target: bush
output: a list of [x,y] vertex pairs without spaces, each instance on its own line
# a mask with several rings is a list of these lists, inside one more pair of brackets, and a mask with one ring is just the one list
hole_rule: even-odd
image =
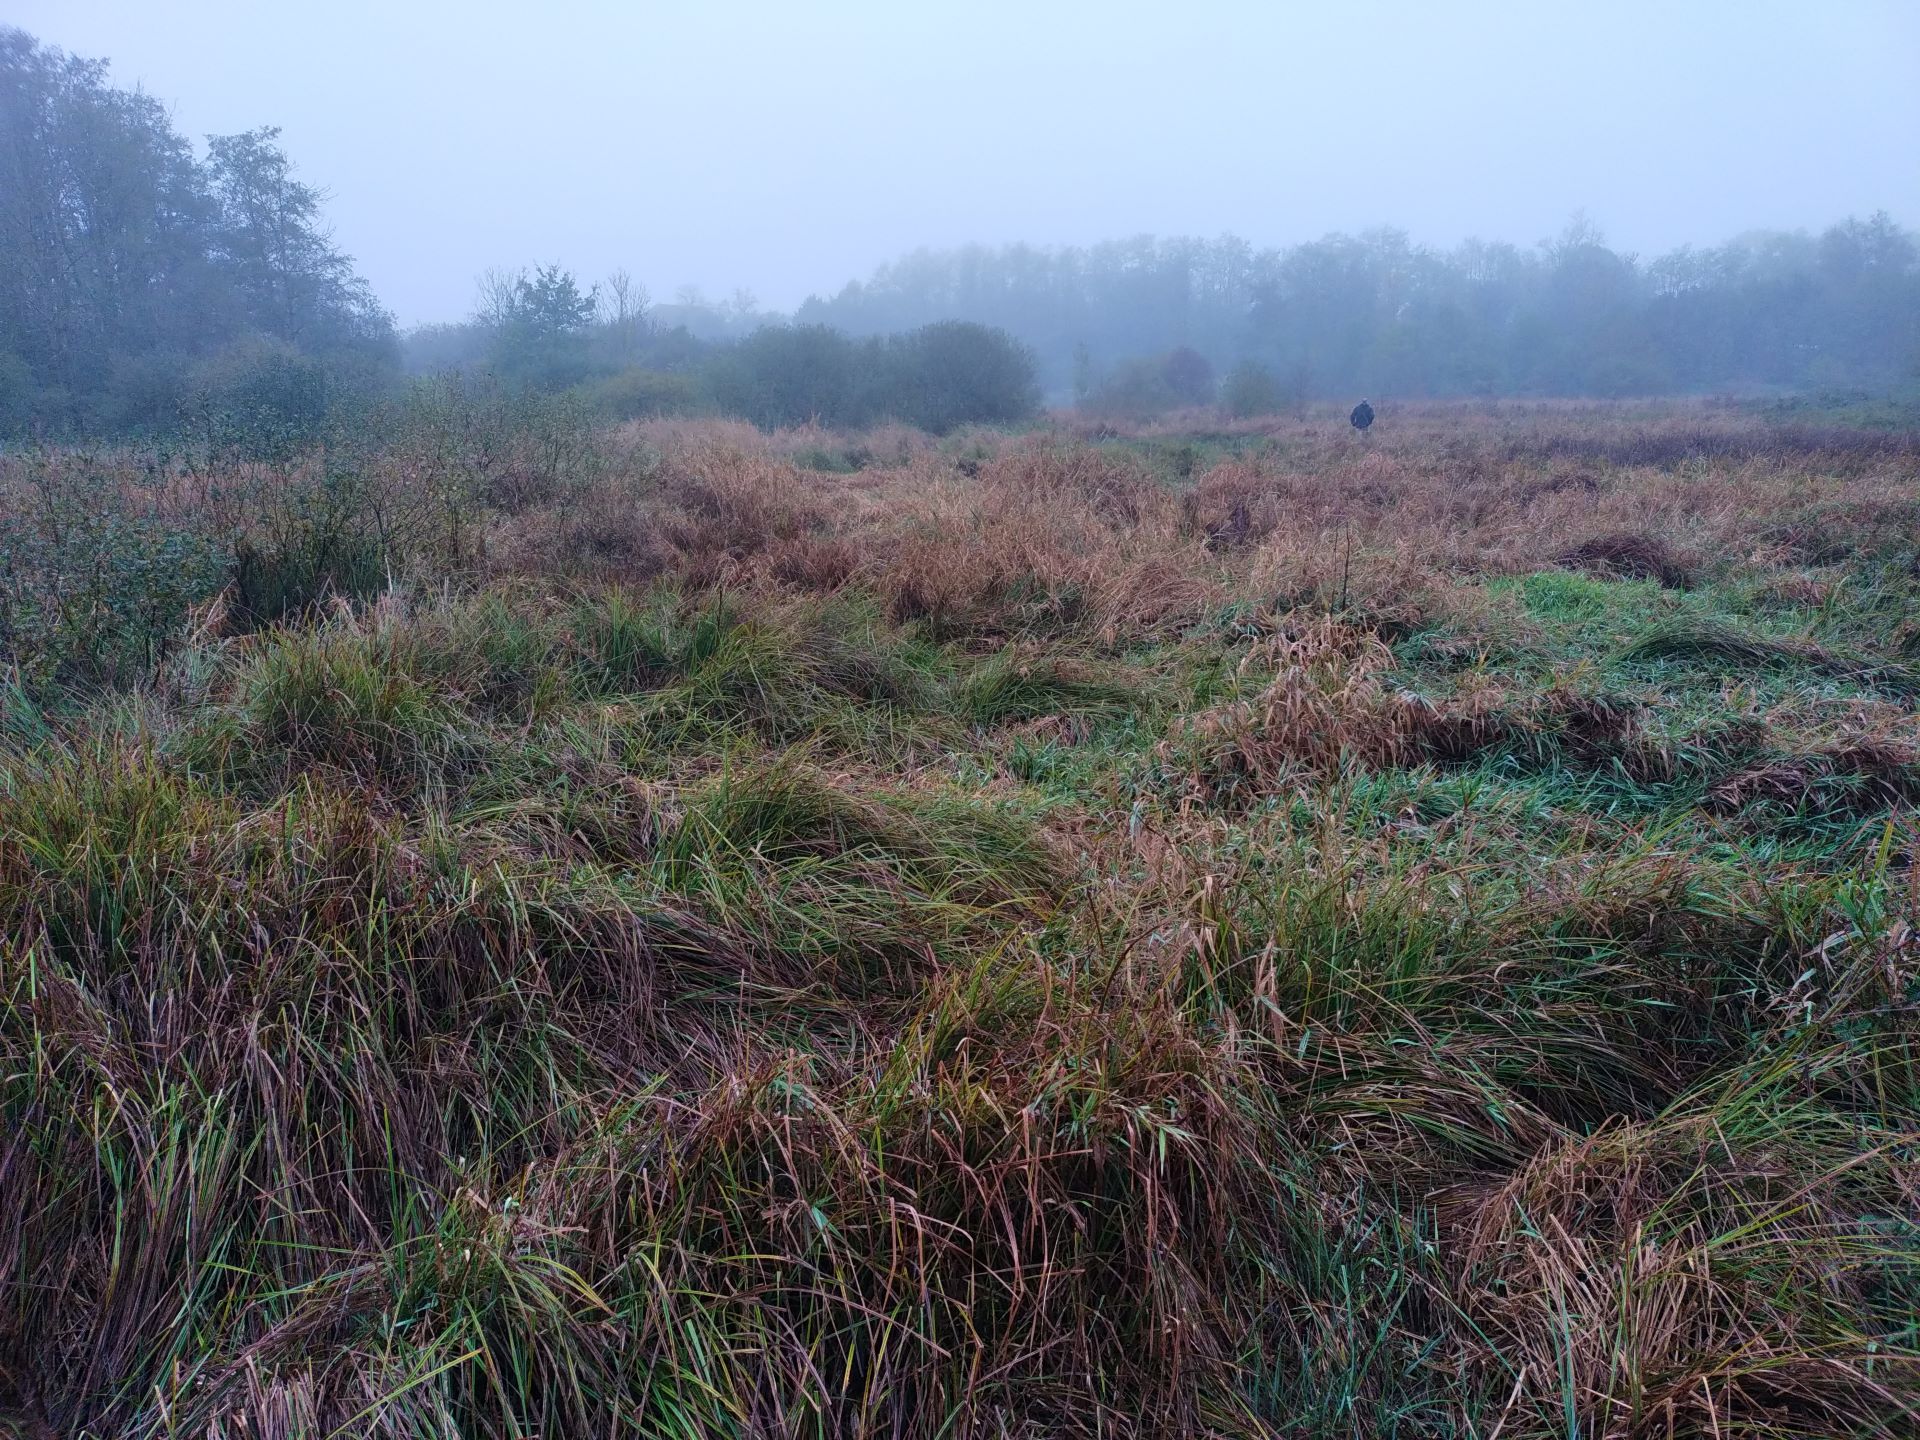
[[213,458],[284,462],[322,442],[328,419],[329,379],[325,362],[304,354],[286,342],[268,337],[253,337],[232,344],[192,369],[186,385],[185,408],[189,430]]
[[189,611],[218,593],[228,577],[228,558],[212,527],[201,521],[158,514],[140,488],[144,477],[81,457],[36,454],[11,475],[0,473],[0,673],[13,666],[30,681],[121,682],[146,673],[175,637]]
[[933,324],[891,339],[881,359],[875,418],[896,418],[941,435],[965,423],[1011,423],[1028,419],[1038,411],[1040,400],[1032,351],[1004,331],[958,320]]
[[1191,347],[1181,346],[1169,353],[1161,362],[1162,378],[1167,388],[1178,402],[1191,406],[1203,406],[1213,402],[1215,395],[1215,380],[1213,366],[1205,357]]
[[1282,388],[1271,371],[1257,361],[1243,360],[1229,372],[1221,397],[1222,407],[1231,418],[1244,419],[1277,413],[1283,406]]
[[115,360],[106,383],[94,401],[92,427],[101,433],[155,437],[175,433],[189,411],[189,379],[195,365],[189,357],[175,353],[162,352]]
[[941,434],[967,423],[1010,423],[1030,418],[1040,406],[1032,352],[1003,331],[965,322],[940,322],[892,337],[859,342],[824,326],[767,326],[717,356],[708,369],[708,387],[721,410],[767,428],[815,423],[832,428],[855,428],[895,419]]
[[861,365],[858,345],[846,336],[826,326],[766,326],[720,355],[709,369],[708,383],[722,410],[767,429],[815,422],[829,426],[857,425],[861,417],[856,401]]
[[706,408],[706,400],[700,384],[692,376],[638,367],[630,367],[583,388],[582,398],[595,414],[609,420],[620,421],[695,414]]
[[512,388],[490,375],[451,372],[415,380],[367,427],[424,486],[456,550],[463,548],[458,535],[479,506],[515,513],[599,475],[602,461],[591,403],[581,391],[554,393]]
[[1122,363],[1117,370],[1093,387],[1079,407],[1087,413],[1112,418],[1147,419],[1164,413],[1176,407],[1177,398],[1168,386],[1161,363],[1151,359],[1137,358]]
[[392,561],[387,521],[370,477],[358,468],[331,459],[304,471],[274,472],[253,487],[248,497],[249,525],[234,541],[232,598],[237,620],[246,625],[265,625],[308,612],[332,596],[364,600],[385,584]]

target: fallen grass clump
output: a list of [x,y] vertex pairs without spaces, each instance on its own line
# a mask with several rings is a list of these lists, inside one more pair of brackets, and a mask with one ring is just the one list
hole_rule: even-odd
[[[1904,1435],[1920,1425],[1920,895],[1911,545],[1899,538],[1912,438],[1784,432],[1725,408],[1386,407],[1364,443],[1338,415],[1042,435],[783,432],[688,420],[624,426],[553,472],[365,455],[328,503],[376,501],[397,524],[367,585],[293,578],[276,621],[212,568],[163,586],[147,571],[16,546],[0,598],[0,1432],[75,1438],[650,1436],[1053,1437]],[[97,495],[144,536],[230,534],[232,496],[317,495],[318,459],[202,484],[154,459],[0,458],[0,497]]]
[[1680,623],[1652,630],[1629,647],[1623,658],[1638,661],[1664,661],[1719,667],[1727,674],[1796,666],[1823,675],[1851,681],[1904,698],[1920,696],[1920,678],[1905,666],[1844,656],[1810,641],[1777,639],[1713,624]]
[[1654,536],[1627,533],[1597,536],[1567,550],[1557,557],[1558,563],[1566,567],[1659,582],[1664,588],[1686,588],[1692,576],[1692,568],[1683,562],[1666,543]]
[[1256,692],[1184,717],[1161,747],[1162,760],[1207,804],[1236,792],[1245,804],[1281,788],[1333,779],[1355,768],[1376,771],[1426,764],[1447,767],[1503,762],[1510,768],[1579,770],[1615,765],[1645,776],[1670,768],[1659,742],[1642,731],[1642,706],[1621,697],[1550,687],[1520,696],[1491,684],[1437,701],[1390,683],[1394,652],[1372,629],[1325,618],[1263,642],[1240,660],[1240,678],[1273,671]]

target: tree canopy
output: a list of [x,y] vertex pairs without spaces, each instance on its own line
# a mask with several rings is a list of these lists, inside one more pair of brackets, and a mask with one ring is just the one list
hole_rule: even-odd
[[155,413],[171,413],[194,383],[194,369],[237,347],[256,354],[265,339],[326,362],[336,384],[393,363],[392,322],[321,225],[321,193],[298,179],[273,127],[209,138],[204,158],[179,134],[154,98],[109,84],[105,62],[72,57],[16,29],[0,29],[0,268],[0,424],[64,429],[137,424]]
[[1165,390],[1195,400],[1207,387],[1195,356],[1220,372],[1250,361],[1291,394],[1514,395],[1626,395],[1751,385],[1884,385],[1920,373],[1920,252],[1914,236],[1880,214],[1842,222],[1819,236],[1762,232],[1649,260],[1608,247],[1596,226],[1578,218],[1559,236],[1532,248],[1474,240],[1445,251],[1416,245],[1400,230],[1338,235],[1286,248],[1257,249],[1242,239],[1142,238],[1081,248],[977,247],[914,253],[801,308],[795,319],[856,334],[885,334],[952,317],[1003,328],[1036,351],[1044,386],[1055,397]]

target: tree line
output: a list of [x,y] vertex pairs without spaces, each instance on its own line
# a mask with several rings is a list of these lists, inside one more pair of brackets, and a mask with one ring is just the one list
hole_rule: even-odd
[[1558,236],[1533,248],[1474,240],[1447,250],[1417,245],[1398,229],[1334,236],[1292,247],[1257,249],[1243,239],[1142,238],[1081,248],[979,247],[917,252],[800,309],[796,319],[860,334],[894,331],[939,315],[1002,327],[1035,350],[1049,397],[1099,408],[1142,408],[1214,398],[1245,405],[1364,393],[1404,396],[1556,395],[1627,396],[1751,387],[1887,387],[1920,378],[1920,242],[1883,213],[1839,223],[1818,235],[1766,231],[1647,259],[1609,247],[1597,227],[1578,217]]
[[406,338],[408,366],[420,372],[486,372],[524,390],[573,393],[603,418],[628,419],[664,414],[723,414],[769,427],[814,423],[857,428],[892,419],[942,433],[962,423],[1015,423],[1036,414],[1041,400],[1033,354],[1004,330],[963,320],[937,319],[894,333],[852,337],[830,326],[788,323],[750,311],[752,325],[739,325],[740,310],[708,318],[699,304],[683,302],[663,316],[624,271],[586,290],[570,271],[550,266],[483,277],[476,312],[461,324],[426,327]]
[[177,134],[157,100],[107,83],[105,63],[68,56],[15,29],[0,28],[0,426],[7,430],[110,431],[144,428],[208,406],[244,377],[264,377],[316,407],[344,389],[363,388],[394,365],[393,323],[321,225],[321,193],[298,179],[273,127],[209,138],[203,156]]
[[0,27],[0,437],[182,433],[216,448],[262,453],[289,450],[389,407],[409,371],[485,371],[482,394],[566,396],[581,412],[615,418],[661,413],[720,412],[772,426],[816,420],[846,426],[893,418],[939,430],[970,421],[1019,421],[1038,409],[1033,358],[1017,340],[976,324],[938,319],[897,335],[854,338],[821,327],[767,325],[744,295],[721,313],[691,295],[658,310],[624,273],[587,289],[560,266],[484,277],[477,312],[461,325],[426,327],[401,343],[392,319],[324,229],[321,192],[298,177],[274,127],[208,138],[203,152],[178,133],[156,99],[109,83],[105,62],[70,56],[17,29]]
[[1325,396],[1632,395],[1745,387],[1887,388],[1920,379],[1920,242],[1885,214],[1842,222],[1817,235],[1767,232],[1647,260],[1614,249],[1583,219],[1535,248],[1476,241],[1439,251],[1390,229],[1262,250],[1241,239],[1142,238],[1081,248],[982,247],[916,252],[787,316],[766,314],[746,291],[717,306],[688,291],[660,305],[624,271],[587,286],[560,265],[486,275],[470,317],[403,335],[324,227],[321,192],[298,177],[272,126],[189,144],[153,98],[109,84],[105,62],[74,57],[0,26],[0,436],[190,432],[216,444],[255,434],[300,438],[392,397],[410,374],[480,375],[507,393],[560,396],[603,418],[714,412],[772,425],[900,420],[933,429],[1024,420],[1044,401],[1122,415],[1213,404],[1237,414],[1269,413]]

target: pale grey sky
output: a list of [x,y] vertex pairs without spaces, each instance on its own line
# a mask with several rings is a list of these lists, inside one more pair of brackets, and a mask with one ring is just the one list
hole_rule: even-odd
[[112,76],[163,99],[189,137],[278,123],[304,178],[328,189],[335,235],[403,323],[461,317],[483,269],[559,260],[589,280],[623,264],[663,299],[690,282],[718,298],[743,285],[782,309],[917,246],[989,242],[1083,243],[1141,233],[1237,234],[1266,245],[1387,223],[1442,245],[1473,234],[1531,244],[1583,207],[1616,244],[1648,253],[1758,227],[1813,227],[1880,208],[1920,225],[1920,0],[1690,0],[1535,3],[1048,3],[1044,0],[825,0],[803,3],[426,0],[7,0],[4,19],[65,50],[112,60]]

